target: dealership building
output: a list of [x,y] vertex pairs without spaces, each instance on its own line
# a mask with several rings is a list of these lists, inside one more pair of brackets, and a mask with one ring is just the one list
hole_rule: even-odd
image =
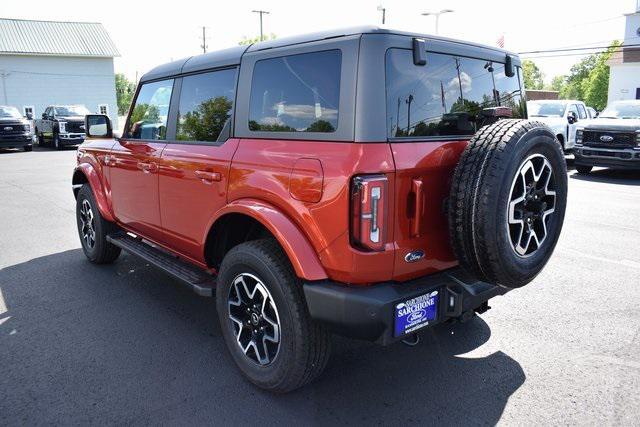
[[640,0],[637,0],[636,12],[625,15],[626,19],[625,28],[625,34],[622,51],[614,53],[609,61],[610,71],[608,97],[608,102],[619,100],[640,99],[640,46],[640,7]]
[[36,21],[0,18],[0,105],[9,105],[17,108],[26,115],[30,113],[34,118],[40,116],[47,106],[55,104],[81,104],[87,107],[90,111],[109,115],[117,127],[117,111],[114,68],[114,59],[119,53],[102,24],[96,23]]

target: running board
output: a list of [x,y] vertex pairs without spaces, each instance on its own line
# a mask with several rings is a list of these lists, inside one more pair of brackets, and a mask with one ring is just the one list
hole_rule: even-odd
[[129,253],[139,257],[185,283],[197,294],[201,296],[212,297],[216,284],[216,280],[215,276],[211,275],[187,262],[148,243],[139,238],[135,237],[123,232],[119,232],[108,236],[106,240]]

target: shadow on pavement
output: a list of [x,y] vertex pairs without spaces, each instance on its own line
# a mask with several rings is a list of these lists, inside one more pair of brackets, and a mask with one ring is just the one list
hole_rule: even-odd
[[165,424],[242,423],[279,424],[293,422],[305,424],[364,423],[388,424],[396,422],[422,424],[495,424],[500,418],[510,396],[526,381],[520,364],[502,352],[472,357],[460,356],[483,345],[492,334],[487,324],[478,317],[465,324],[444,325],[423,333],[421,344],[412,348],[400,344],[384,347],[334,337],[334,353],[323,376],[311,385],[283,397],[258,390],[242,378],[228,356],[216,319],[212,300],[197,297],[164,274],[133,257],[123,256],[111,266],[96,266],[87,262],[79,248],[35,259],[0,270],[0,424],[161,423]]
[[615,184],[634,185],[636,186],[640,185],[640,170],[626,170],[604,169],[596,169],[587,174],[580,174],[576,172],[569,175],[572,179],[594,182]]

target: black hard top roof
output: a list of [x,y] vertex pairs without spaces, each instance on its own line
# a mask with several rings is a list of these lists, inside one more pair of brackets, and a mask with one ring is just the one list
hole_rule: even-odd
[[306,34],[265,41],[246,46],[239,46],[195,56],[185,58],[158,66],[154,68],[142,76],[141,82],[172,76],[183,73],[195,72],[208,69],[236,65],[240,64],[242,56],[245,52],[253,52],[316,41],[326,39],[365,34],[377,34],[398,35],[446,41],[489,49],[507,53],[507,51],[500,48],[438,36],[408,32],[373,26],[358,26]]

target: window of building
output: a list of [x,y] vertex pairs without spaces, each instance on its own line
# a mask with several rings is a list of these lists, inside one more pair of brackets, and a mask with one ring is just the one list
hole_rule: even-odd
[[99,104],[98,107],[98,114],[105,115],[109,116],[109,111],[108,104]]
[[[412,51],[401,49],[388,49],[386,56],[387,124],[389,137],[416,137],[471,136],[482,126],[492,121],[496,114],[496,107],[505,107],[513,119],[525,117],[525,105],[522,98],[520,68],[516,76],[509,78],[504,74],[504,64],[490,61],[427,52],[427,66],[414,66]],[[504,116],[504,108],[500,114]]]
[[338,125],[338,111],[340,94],[341,50],[326,51],[301,54],[257,61],[254,68],[250,100],[249,129],[253,131],[282,132],[334,132]]
[[170,103],[173,86],[173,79],[143,84],[139,92],[129,119],[125,134],[127,138],[135,139],[158,140],[166,140],[166,129]]
[[176,139],[182,141],[214,142],[218,140],[225,126],[230,126],[230,120],[235,96],[236,68],[183,77],[180,95]]
[[35,118],[35,107],[33,106],[23,106],[23,112],[24,116],[32,119]]

